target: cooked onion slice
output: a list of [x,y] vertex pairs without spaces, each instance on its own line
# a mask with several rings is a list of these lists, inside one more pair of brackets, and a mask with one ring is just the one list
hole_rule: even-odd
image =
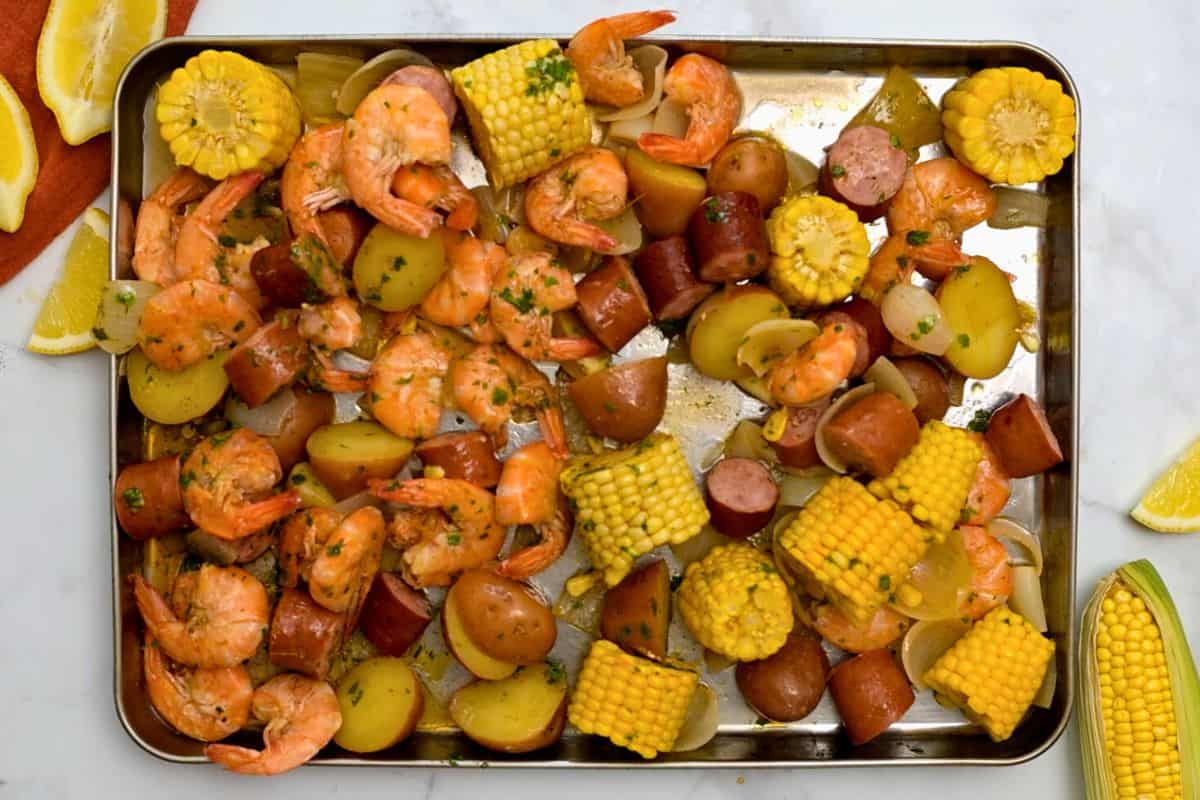
[[915,619],[932,620],[956,618],[960,617],[960,598],[968,592],[973,573],[971,565],[967,558],[962,536],[956,529],[947,534],[944,542],[932,544],[921,559],[911,569],[906,582],[895,592],[896,600],[890,604],[897,611]]
[[891,288],[884,297],[880,310],[885,325],[891,334],[902,343],[920,351],[937,356],[944,355],[955,334],[945,320],[936,298],[928,291],[912,284],[902,283]]
[[699,683],[693,693],[685,719],[671,752],[684,752],[697,749],[708,743],[717,733],[720,721],[719,701],[714,691],[707,684]]
[[607,140],[611,143],[628,145],[635,143],[642,133],[653,131],[654,113],[649,113],[642,116],[618,120],[611,123],[607,132]]
[[759,423],[749,420],[742,420],[737,424],[725,443],[724,452],[727,457],[756,459],[768,464],[776,463],[777,459],[775,451],[762,436],[762,428]]
[[731,540],[718,532],[710,525],[705,525],[701,532],[682,543],[670,545],[671,551],[683,566],[701,559],[716,546],[729,544]]
[[847,466],[836,456],[826,442],[825,431],[830,420],[844,407],[876,391],[874,383],[865,383],[846,392],[833,402],[818,421],[815,436],[815,444],[818,454],[823,462],[831,469],[840,474],[846,474],[848,470]]
[[884,356],[879,356],[863,376],[864,380],[875,384],[879,391],[892,394],[904,403],[907,408],[912,409],[917,406],[918,400],[912,387],[895,365]]
[[368,61],[356,70],[345,80],[337,94],[336,108],[338,112],[346,116],[352,115],[362,99],[386,77],[397,70],[409,65],[435,66],[428,58],[408,48],[399,48],[383,52]]
[[970,624],[959,618],[934,620],[921,620],[914,624],[904,637],[901,648],[901,661],[909,680],[918,691],[928,688],[922,677],[942,655],[952,647],[970,628]]
[[788,172],[788,194],[798,194],[814,191],[819,181],[820,170],[817,165],[793,151],[785,149],[785,156]]
[[829,470],[819,468],[807,471],[803,474],[783,471],[779,480],[779,507],[802,507],[833,477],[833,473]]
[[813,321],[800,319],[769,319],[755,324],[746,331],[743,340],[736,353],[737,364],[750,368],[758,377],[765,375],[778,361],[791,354],[819,334],[820,329]]
[[987,529],[990,534],[1005,543],[1010,543],[1020,551],[1015,558],[1010,557],[1010,563],[1017,565],[1031,565],[1035,570],[1037,577],[1042,574],[1044,563],[1043,554],[1039,540],[1032,532],[1010,519],[1002,517],[998,517],[989,522]]
[[1057,669],[1056,660],[1052,659],[1049,663],[1042,683],[1033,701],[1033,705],[1042,708],[1050,709],[1052,705],[1057,682]]
[[1009,605],[1011,609],[1024,617],[1040,631],[1045,632],[1048,628],[1040,580],[1034,568],[1030,566],[1018,566],[1013,568],[1013,590],[1009,600]]
[[294,412],[296,401],[295,393],[288,387],[277,393],[265,403],[253,409],[249,408],[240,400],[231,395],[226,403],[225,416],[231,422],[263,436],[277,436],[282,432],[284,424]]
[[347,515],[361,508],[369,506],[379,507],[383,505],[383,501],[368,490],[365,490],[345,498],[329,508],[344,515]]
[[670,99],[666,99],[659,104],[655,112],[652,130],[656,133],[660,133],[678,138],[684,138],[688,127],[688,117],[686,107]]
[[605,252],[610,255],[624,255],[642,248],[643,234],[642,226],[633,209],[631,204],[615,218],[595,223],[601,228],[618,240],[618,245],[614,248]]
[[633,64],[642,74],[645,91],[642,99],[635,104],[622,108],[598,107],[595,112],[595,119],[600,122],[611,122],[631,119],[648,115],[661,103],[663,92],[663,82],[668,56],[667,51],[660,47],[651,45],[631,49],[627,54]]
[[995,186],[996,207],[994,212],[987,222],[989,227],[1000,229],[1009,229],[1023,227],[1046,227],[1050,202],[1048,195],[1007,186]]
[[95,335],[101,349],[109,353],[119,355],[131,350],[137,345],[137,332],[143,310],[149,300],[163,288],[154,282],[137,280],[111,280],[104,288],[95,325]]

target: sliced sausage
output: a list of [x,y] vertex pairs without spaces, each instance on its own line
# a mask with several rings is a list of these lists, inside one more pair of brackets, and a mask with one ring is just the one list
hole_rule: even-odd
[[399,657],[403,655],[413,643],[420,639],[432,616],[430,603],[424,594],[408,586],[398,574],[382,572],[377,575],[367,596],[361,618],[361,627],[365,635],[378,649],[382,655]]
[[688,234],[696,260],[698,277],[705,282],[734,282],[755,277],[767,269],[770,255],[765,224],[757,197],[746,192],[723,192],[714,195],[702,202],[689,220]]
[[373,221],[364,211],[348,205],[343,205],[318,213],[318,222],[324,234],[330,253],[340,265],[349,265],[356,255],[360,246],[373,226]]
[[840,325],[848,328],[854,333],[856,344],[856,357],[850,373],[851,378],[859,377],[867,370],[872,362],[869,335],[867,329],[848,314],[839,309],[826,311],[817,315],[814,320],[821,328],[832,325],[836,326]]
[[930,420],[942,420],[950,406],[950,399],[948,381],[942,370],[923,357],[895,358],[894,364],[913,390],[917,398],[917,405],[913,410],[919,422],[924,423]]
[[485,489],[498,485],[502,466],[496,457],[491,439],[481,431],[459,431],[446,433],[425,440],[415,448],[415,453],[425,467],[439,467],[444,470],[446,478],[466,480]]
[[827,397],[810,405],[789,408],[787,422],[783,432],[777,441],[769,442],[779,458],[782,465],[797,469],[804,469],[820,466],[823,462],[816,448],[816,433],[818,421],[831,404],[831,398]]
[[268,655],[272,663],[284,669],[299,672],[319,680],[325,679],[329,672],[333,657],[341,646],[344,630],[344,617],[322,607],[313,601],[308,592],[293,588],[284,588],[275,609],[270,628]]
[[635,258],[636,274],[644,289],[655,318],[659,320],[675,320],[687,317],[695,307],[716,289],[715,285],[697,280],[691,252],[686,239],[682,236],[676,235],[653,243],[645,247]]
[[443,71],[435,67],[420,65],[409,65],[395,71],[382,81],[381,85],[408,85],[423,89],[433,96],[446,115],[448,121],[452,126],[457,110],[457,102],[453,91]]
[[847,129],[829,149],[821,177],[822,191],[851,207],[863,221],[872,221],[883,216],[886,204],[902,187],[908,165],[908,155],[893,143],[891,135],[884,129],[872,126],[861,126]]
[[237,563],[245,563],[255,560],[264,553],[275,543],[276,537],[272,528],[268,528],[234,540],[223,539],[207,531],[198,529],[190,532],[186,537],[188,550],[207,561],[226,566]]
[[735,674],[736,683],[745,700],[761,715],[772,721],[789,722],[804,718],[814,710],[824,693],[830,669],[828,657],[818,639],[807,634],[794,634],[789,636],[783,647],[770,657],[757,661],[739,662]]
[[860,297],[854,297],[849,301],[837,306],[833,310],[848,315],[864,328],[867,334],[869,347],[868,364],[873,363],[879,357],[887,353],[892,341],[892,336],[885,326],[878,306]]
[[254,408],[264,403],[279,390],[293,383],[308,363],[309,349],[293,322],[277,319],[260,328],[234,349],[223,366],[234,392],[248,407]]
[[255,252],[251,260],[251,272],[259,289],[272,306],[283,308],[299,308],[304,302],[317,303],[324,301],[325,296],[315,285],[307,273],[291,259],[291,242],[284,241]]
[[712,524],[720,533],[736,538],[746,538],[765,527],[772,517],[779,498],[779,490],[769,470],[756,460],[745,458],[725,458],[712,468],[706,477],[706,503],[710,511]]
[[836,413],[826,424],[824,431],[826,447],[853,472],[865,471],[876,478],[890,474],[900,460],[918,441],[920,428],[915,415],[906,405],[889,392],[875,392],[856,401]]
[[115,483],[114,505],[120,527],[132,538],[142,540],[164,535],[191,526],[190,519],[184,510],[180,480],[180,464],[178,455],[169,455],[150,461],[126,466],[120,472]]
[[618,350],[651,321],[650,307],[646,296],[627,259],[616,256],[607,258],[605,264],[589,274],[576,284],[579,316],[590,331],[605,347],[614,352]]
[[1063,461],[1063,454],[1057,438],[1050,427],[1044,412],[1038,403],[1026,394],[1021,394],[995,412],[991,416],[985,436],[1004,469],[1011,477],[1018,478],[1039,474]]
[[904,673],[889,650],[881,649],[868,652],[842,662],[834,668],[829,677],[830,691],[851,743],[855,745],[866,743],[883,732],[893,723],[901,719],[914,702],[914,693]]
[[335,413],[335,401],[329,393],[309,391],[297,384],[290,389],[297,399],[292,411],[281,421],[281,431],[276,435],[264,437],[276,452],[281,464],[281,468],[286,471],[304,458],[306,453],[306,443],[309,437],[317,428],[333,422]]

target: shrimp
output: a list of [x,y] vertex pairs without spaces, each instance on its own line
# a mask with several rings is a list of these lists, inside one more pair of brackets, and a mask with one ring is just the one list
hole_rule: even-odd
[[133,269],[139,278],[166,286],[176,282],[175,255],[179,207],[203,197],[208,193],[210,184],[202,177],[190,169],[181,167],[156,188],[141,204],[137,215],[132,263]]
[[385,224],[401,232],[425,239],[443,221],[435,211],[392,194],[392,184],[397,170],[415,162],[436,166],[449,163],[451,152],[449,125],[445,112],[427,91],[413,86],[392,84],[375,88],[358,105],[352,118],[346,122],[343,140],[343,173],[352,197],[358,205]]
[[856,361],[858,344],[855,332],[849,327],[835,322],[824,326],[818,336],[783,358],[767,374],[768,385],[772,395],[782,405],[799,406],[830,395],[850,374]]
[[589,221],[614,218],[624,210],[628,193],[628,178],[620,160],[612,151],[601,148],[593,148],[577,154],[550,168],[531,181],[525,195],[526,221],[535,232],[544,237],[563,244],[580,246],[600,251],[612,250],[619,243],[613,236]]
[[402,559],[418,586],[447,586],[456,574],[481,565],[495,558],[503,545],[506,530],[495,521],[495,498],[490,492],[464,480],[444,478],[423,478],[404,481],[371,480],[369,486],[373,494],[385,500],[426,508],[442,509],[449,521],[446,526],[428,526],[421,532],[433,538],[422,538],[403,551]]
[[300,312],[298,323],[298,331],[303,338],[316,348],[326,351],[334,351],[353,347],[363,335],[363,324],[357,301],[347,296],[341,296],[315,306],[306,305]]
[[348,294],[347,284],[341,265],[334,256],[332,250],[317,235],[307,233],[292,241],[289,250],[289,255],[294,265],[301,269],[308,277],[312,284],[324,295],[330,297],[341,297]]
[[498,245],[455,230],[445,229],[443,237],[447,267],[446,272],[425,296],[420,305],[421,312],[428,320],[445,326],[460,327],[468,325],[488,307],[494,275],[503,268],[506,258],[505,250]]
[[503,345],[479,344],[465,357],[454,362],[451,378],[455,405],[469,417],[502,448],[507,439],[506,427],[515,406],[533,407],[543,436],[551,452],[562,459],[568,455],[564,422],[561,408],[554,397],[551,385],[545,375],[533,365]]
[[922,241],[922,244],[911,244],[907,234],[897,234],[887,238],[870,258],[868,272],[859,288],[859,294],[871,302],[880,303],[887,291],[895,285],[909,282],[914,269],[932,280],[942,280],[956,267],[967,263],[969,258],[953,240],[925,240],[921,237],[913,237],[913,241]]
[[990,534],[982,527],[966,525],[959,527],[967,557],[974,573],[964,596],[960,594],[959,614],[974,619],[979,619],[992,609],[1006,602],[1013,590],[1013,578],[1008,551],[1000,540]]
[[433,208],[447,213],[444,224],[451,229],[461,231],[471,230],[478,221],[479,203],[475,196],[447,165],[432,166],[419,163],[414,163],[397,170],[392,182],[392,190],[398,197],[427,208]]
[[298,238],[306,234],[314,236],[328,247],[329,241],[317,215],[321,212],[350,199],[350,193],[342,174],[342,155],[344,123],[327,124],[307,133],[296,142],[283,169],[280,184],[281,202],[294,237]]
[[640,101],[645,93],[643,76],[626,53],[623,40],[640,37],[674,21],[676,17],[672,11],[661,10],[626,13],[596,20],[580,29],[570,41],[564,54],[574,65],[587,100],[618,107],[630,106]]
[[227,288],[206,280],[188,280],[176,283],[151,298],[145,306],[138,330],[138,340],[143,353],[155,366],[168,371],[182,370],[207,358],[220,348],[231,347],[244,341],[262,325],[258,312],[241,296]]
[[504,463],[496,494],[496,521],[502,525],[533,524],[546,522],[552,519],[559,502],[558,476],[564,464],[545,442],[538,441],[528,444],[511,454]]
[[511,554],[498,565],[497,572],[506,577],[516,580],[524,580],[546,569],[564,553],[569,542],[572,526],[566,504],[558,501],[550,519],[535,526],[541,538],[539,542]]
[[355,616],[379,568],[385,536],[385,524],[381,511],[371,506],[366,506],[348,514],[328,536],[310,566],[308,582],[310,593],[317,603],[334,612],[349,612]]
[[837,607],[828,603],[819,603],[808,611],[812,626],[822,637],[842,649],[854,653],[861,653],[886,647],[901,637],[910,625],[908,618],[885,606],[880,607],[867,623],[856,624]]
[[929,241],[948,240],[958,244],[964,232],[989,218],[996,209],[996,195],[986,181],[951,156],[917,164],[908,171],[901,189],[891,200],[887,213],[887,224],[890,235],[905,233],[915,245]]
[[252,711],[256,719],[266,724],[263,734],[265,748],[260,751],[244,747],[222,744],[210,744],[205,749],[206,756],[229,771],[253,775],[276,775],[286,772],[307,762],[329,743],[341,726],[342,718],[336,694],[328,683],[294,674],[277,675],[254,691],[252,702]]
[[340,513],[328,508],[315,507],[295,512],[283,525],[280,531],[278,552],[279,562],[279,584],[286,587],[296,587],[301,579],[308,581],[312,564],[331,533],[338,527],[343,518]]
[[371,413],[379,423],[398,436],[409,438],[425,438],[435,434],[441,417],[443,386],[450,364],[450,353],[430,334],[422,330],[407,334],[394,336],[380,351],[372,363],[368,375],[367,403]]
[[509,257],[494,284],[489,306],[491,322],[512,349],[520,355],[531,360],[571,361],[600,353],[600,345],[588,338],[557,338],[553,336],[553,312],[570,308],[578,301],[571,274],[543,251]]
[[185,735],[204,742],[218,741],[236,732],[246,724],[250,714],[253,686],[246,668],[240,664],[230,667],[193,668],[170,664],[155,641],[149,639],[143,649],[144,676],[148,696],[156,711],[174,728]]
[[966,507],[972,514],[966,521],[967,525],[978,526],[985,525],[1001,513],[1011,495],[1011,487],[1010,476],[1006,473],[994,451],[981,434],[974,434],[973,438],[979,443],[983,451],[983,456],[978,466],[973,484],[967,496]]
[[682,139],[662,133],[646,132],[639,135],[638,146],[646,154],[661,161],[690,166],[703,166],[709,163],[729,139],[741,113],[741,97],[732,75],[723,64],[697,53],[688,53],[679,58],[666,74],[664,86],[665,97],[687,108],[689,119],[688,131]]
[[206,195],[180,226],[175,253],[177,275],[180,280],[201,279],[232,286],[238,290],[246,288],[244,275],[241,281],[242,287],[235,285],[229,268],[227,248],[222,243],[221,228],[225,220],[238,204],[253,193],[264,179],[265,173],[258,171],[247,171],[224,180]]
[[266,439],[244,427],[212,435],[200,442],[184,462],[181,474],[185,509],[198,527],[222,539],[238,539],[258,531],[287,516],[301,505],[298,492],[291,490],[267,496],[283,477],[279,457]]
[[269,624],[269,602],[264,586],[247,571],[237,566],[220,567],[205,563],[198,570],[181,574],[176,580],[169,605],[154,587],[138,573],[131,577],[136,602],[147,629],[168,657],[184,665],[202,667],[234,667],[254,655]]

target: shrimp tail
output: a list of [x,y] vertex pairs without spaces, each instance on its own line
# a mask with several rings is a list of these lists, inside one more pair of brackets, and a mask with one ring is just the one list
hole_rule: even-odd
[[641,133],[637,141],[638,146],[644,153],[657,160],[677,164],[698,166],[704,163],[698,159],[698,151],[697,147],[685,139],[681,139],[667,134],[652,132]]
[[557,220],[558,230],[553,232],[552,238],[558,241],[586,247],[601,252],[611,250],[617,247],[620,241],[597,226],[566,214]]
[[914,247],[911,251],[911,256],[918,270],[922,275],[931,280],[944,280],[955,268],[969,263],[969,258],[957,243],[949,239],[937,239]]
[[229,540],[239,539],[261,530],[292,513],[302,505],[300,494],[293,490],[288,490],[247,506],[239,514],[236,523],[232,526],[218,526],[218,529],[208,529],[210,533],[222,539]]
[[448,196],[447,204],[449,213],[445,220],[445,225],[450,229],[462,231],[468,231],[474,228],[478,220],[479,212],[478,200],[468,191],[463,194],[453,191]]
[[316,382],[320,384],[321,388],[333,393],[350,393],[364,391],[369,381],[368,373],[359,373],[336,369],[321,367],[316,372]]
[[442,223],[442,217],[434,211],[398,197],[390,197],[368,210],[383,223],[403,233],[420,238],[428,238]]
[[550,359],[556,361],[573,361],[599,354],[601,350],[599,344],[589,338],[555,338],[550,340],[548,347],[548,354]]
[[676,20],[675,12],[668,10],[658,10],[656,11],[647,11],[631,12],[610,17],[604,20],[621,39],[629,39],[647,34]]
[[205,747],[205,755],[213,762],[232,772],[250,775],[269,775],[273,773],[265,762],[260,751],[234,745],[220,744],[211,744]]
[[148,631],[171,656],[179,660],[175,654],[181,652],[179,639],[180,623],[158,590],[139,574],[132,574],[130,578],[137,606]]
[[565,424],[560,408],[556,407],[538,408],[535,415],[538,421],[543,438],[553,454],[560,459],[566,459],[570,455],[566,437]]

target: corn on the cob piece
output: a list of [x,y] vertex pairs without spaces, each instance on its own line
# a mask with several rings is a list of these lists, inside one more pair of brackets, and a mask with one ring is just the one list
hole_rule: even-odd
[[968,430],[948,426],[938,421],[931,421],[922,427],[918,442],[889,475],[871,481],[868,486],[874,496],[892,499],[919,521],[933,527],[940,537],[961,521],[966,500],[982,456],[982,449]]
[[575,511],[576,531],[581,535],[592,564],[604,573],[606,584],[613,586],[626,576],[635,560],[656,547],[667,544],[679,544],[697,535],[709,519],[709,514],[676,439],[668,434],[658,433],[629,448],[592,455],[573,456],[559,477],[562,490],[572,502]]
[[867,273],[870,248],[866,230],[852,209],[827,197],[812,195],[789,198],[771,213],[767,226],[772,255],[768,271],[769,284],[789,305],[802,308],[826,306],[845,299],[856,290]]
[[739,661],[759,660],[772,655],[783,646],[793,626],[792,606],[787,587],[770,558],[746,542],[717,546],[702,559],[689,565],[676,594],[676,601],[683,621],[699,642],[714,652]]
[[1127,564],[1101,582],[1084,613],[1080,650],[1082,694],[1081,711],[1081,737],[1088,800],[1114,800],[1118,798],[1193,800],[1200,798],[1200,678],[1174,604],[1159,574],[1147,560]]
[[875,498],[860,484],[850,478],[839,477],[827,482],[779,535],[778,542],[790,564],[794,564],[809,585],[809,592],[825,595],[854,620],[865,623],[894,593],[905,580],[912,567],[923,555],[933,540],[932,532],[923,529],[893,502]]
[[1015,184],[1038,181],[1061,170],[1064,159],[1074,151],[1075,103],[1064,92],[1061,84],[1035,71],[1018,67],[984,69],[962,81],[944,97],[943,119],[946,143],[960,161],[993,182]]
[[598,640],[593,642],[583,665],[568,708],[568,721],[582,732],[606,737],[619,746],[627,748],[648,759],[672,748],[685,719],[692,694],[699,682],[696,672],[659,663],[627,653],[610,641]]
[[249,170],[272,171],[283,164],[300,134],[300,109],[295,97],[279,77],[268,68],[237,53],[226,51],[206,50],[188,60],[159,90],[156,114],[162,136],[168,143],[177,164],[192,167],[195,171],[218,180]]
[[466,113],[481,158],[487,168],[493,189],[502,189],[536,175],[590,143],[592,123],[574,67],[553,40],[543,39],[523,42],[489,54],[451,71],[453,85]]
[[1031,623],[1005,606],[1000,606],[990,612],[979,621],[927,670],[922,680],[945,700],[960,708],[969,719],[983,725],[994,741],[1003,741],[1009,737],[1030,706],[1043,680],[1055,648],[1054,643],[1040,634]]

